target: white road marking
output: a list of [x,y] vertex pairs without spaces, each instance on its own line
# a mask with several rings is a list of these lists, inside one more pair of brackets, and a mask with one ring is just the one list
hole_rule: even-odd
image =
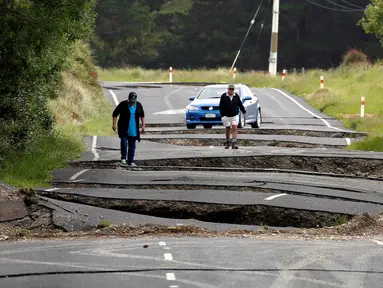
[[47,192],[49,192],[54,191],[60,189],[58,188],[50,188],[45,190]]
[[287,195],[288,194],[283,193],[281,194],[279,194],[268,197],[263,200],[269,201],[279,197]]
[[173,261],[173,257],[171,253],[164,253],[164,256],[165,260],[169,261]]
[[79,172],[75,174],[71,177],[68,179],[71,181],[75,180],[77,177],[88,171],[89,171],[89,169],[86,169],[82,170]]
[[92,145],[92,146],[91,150],[94,156],[94,159],[92,160],[96,161],[98,160],[100,156],[99,155],[97,151],[96,150],[97,140],[97,136],[93,136]]
[[348,146],[351,145],[351,139],[349,138],[345,138],[345,140]]
[[166,243],[164,242],[159,242],[159,246],[166,246]]
[[184,114],[186,113],[186,109],[173,109],[169,110],[161,111],[153,113],[153,115],[169,115]]
[[302,109],[310,114],[323,122],[326,126],[335,130],[341,131],[345,131],[344,130],[336,127],[331,126],[328,121],[327,121],[321,117],[317,115],[303,106],[298,102],[290,96],[285,93],[282,91],[278,89],[274,88],[269,88],[271,89],[278,92],[289,99]]
[[383,242],[378,240],[371,240],[374,242],[379,245],[383,245]]
[[170,250],[172,248],[168,247],[164,247],[165,250]]
[[166,273],[166,277],[168,281],[175,281],[176,279],[175,274],[173,273]]
[[111,90],[109,90],[110,94],[111,94],[116,106],[120,103],[119,102],[115,93]]
[[169,97],[173,95],[183,89],[185,88],[183,87],[180,88],[168,94],[164,97],[164,100],[166,104],[170,109],[174,109],[174,108],[169,99]]
[[74,180],[71,182],[75,183],[80,182],[86,180],[84,179],[76,179],[78,180]]
[[168,287],[172,288],[178,288],[180,286],[176,285],[172,285]]

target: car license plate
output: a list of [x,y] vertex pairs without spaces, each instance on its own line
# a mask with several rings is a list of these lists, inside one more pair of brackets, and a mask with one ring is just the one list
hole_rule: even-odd
[[208,118],[216,118],[216,114],[205,114],[205,117]]

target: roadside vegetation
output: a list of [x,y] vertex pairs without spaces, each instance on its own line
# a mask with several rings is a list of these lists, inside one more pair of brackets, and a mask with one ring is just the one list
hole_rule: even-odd
[[23,0],[16,3],[4,3],[0,0],[0,6],[6,10],[6,16],[0,15],[0,83],[0,152],[0,180],[19,187],[46,186],[50,178],[50,171],[63,167],[71,160],[79,156],[85,146],[82,140],[82,135],[108,133],[106,118],[111,114],[111,107],[107,102],[97,81],[97,76],[86,41],[92,35],[94,19],[94,0],[59,1],[53,6],[47,2],[32,6],[30,1]]
[[[247,84],[252,87],[271,87],[283,89],[295,95],[303,97],[313,106],[323,113],[341,120],[346,127],[358,131],[371,133],[365,141],[351,145],[349,149],[355,149],[375,151],[383,151],[383,63],[379,61],[373,64],[369,63],[366,56],[358,50],[350,50],[343,57],[343,61],[340,66],[335,69],[324,71],[316,69],[305,71],[305,73],[289,71],[283,81],[280,75],[273,77],[264,72],[254,71],[243,72],[238,68],[236,80],[232,78],[233,72],[226,68],[207,70],[178,70],[173,66],[173,82],[208,82],[225,83],[234,82]],[[102,69],[98,68],[99,77],[104,81],[140,81],[169,82],[169,72],[165,70],[147,70],[140,68],[112,69]],[[361,96],[365,97],[365,118],[360,117]],[[320,75],[324,75],[325,89],[320,89]]]

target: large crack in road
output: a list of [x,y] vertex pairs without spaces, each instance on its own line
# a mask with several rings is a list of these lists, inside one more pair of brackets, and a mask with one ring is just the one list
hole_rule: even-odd
[[[321,173],[326,173],[336,175],[344,175],[367,178],[368,177],[379,179],[383,179],[383,159],[370,159],[351,157],[344,157],[285,155],[263,155],[259,156],[211,157],[176,158],[153,160],[138,160],[136,161],[140,169],[155,170],[165,170],[169,167],[181,169],[189,168],[209,170],[225,169],[228,173],[232,168],[233,170],[240,169],[273,169],[281,171],[301,171]],[[99,169],[115,167],[116,168],[120,167],[117,160],[103,160],[94,162],[90,161],[78,161],[71,164],[72,167],[77,167]]]
[[115,210],[166,218],[185,219],[190,218],[208,222],[236,224],[286,227],[309,228],[315,228],[335,225],[340,223],[344,223],[351,218],[352,215],[341,213],[331,213],[325,212],[276,207],[263,205],[229,205],[178,201],[119,199],[111,199],[61,193],[42,193],[42,195],[56,199]]

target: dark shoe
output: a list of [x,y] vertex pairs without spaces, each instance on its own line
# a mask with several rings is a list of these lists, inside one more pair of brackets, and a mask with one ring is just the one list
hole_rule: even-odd
[[232,145],[232,149],[238,149],[238,146],[236,142],[233,142]]
[[230,147],[230,142],[228,141],[226,141],[225,145],[225,149],[229,149]]

